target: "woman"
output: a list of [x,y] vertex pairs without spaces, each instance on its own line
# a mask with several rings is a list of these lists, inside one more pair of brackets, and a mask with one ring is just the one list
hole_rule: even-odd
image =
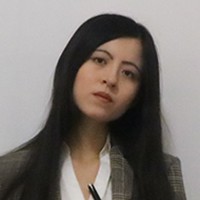
[[41,200],[58,199],[92,199],[87,185],[93,182],[102,200],[103,199],[126,200],[130,199],[135,200],[184,200],[185,198],[179,162],[177,158],[164,154],[162,150],[160,112],[159,75],[158,60],[153,38],[145,27],[124,16],[109,14],[104,14],[89,19],[78,29],[65,48],[58,62],[56,70],[53,89],[52,106],[45,126],[36,137],[19,149],[1,158],[0,171],[0,199]]

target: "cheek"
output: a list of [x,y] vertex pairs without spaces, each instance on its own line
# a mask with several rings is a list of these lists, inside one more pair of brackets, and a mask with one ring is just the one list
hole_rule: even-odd
[[85,88],[87,85],[87,81],[88,83],[87,79],[88,80],[86,72],[85,74],[83,70],[83,73],[81,69],[81,72],[80,69],[76,76],[74,83],[74,85],[73,89],[75,93],[78,92],[80,92],[82,87],[82,89]]
[[78,86],[82,86],[82,88],[86,87],[94,81],[94,77],[95,73],[91,66],[90,65],[86,65],[86,64],[82,66],[81,67],[78,72],[76,76],[76,78],[74,84]]
[[132,91],[130,92],[126,92],[129,90],[127,90],[121,94],[121,98],[120,99],[116,105],[116,106],[113,113],[114,113],[113,116],[114,116],[113,120],[114,120],[120,117],[125,113],[126,113],[129,108],[134,104],[134,99],[136,99],[137,94],[137,90]]
[[126,109],[126,110],[134,103],[136,98],[137,98],[139,87],[138,85],[133,86],[135,87],[128,88],[125,90],[124,91],[122,95],[123,99],[122,97],[121,101],[124,102],[124,109]]
[[86,99],[88,95],[90,91],[91,93],[91,88],[94,83],[94,77],[93,73],[90,72],[92,71],[88,71],[86,67],[81,67],[83,68],[80,68],[77,74],[74,82],[73,91],[73,97],[76,102],[76,103],[83,100],[81,99]]
[[82,77],[80,73],[78,73],[75,79],[73,89],[73,97],[76,103],[78,102],[76,101],[80,98],[81,94],[80,96],[81,92],[81,85],[84,85],[85,83],[84,76]]

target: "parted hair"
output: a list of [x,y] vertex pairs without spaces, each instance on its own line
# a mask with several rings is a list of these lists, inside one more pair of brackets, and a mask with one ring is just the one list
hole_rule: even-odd
[[114,14],[102,14],[91,18],[82,24],[74,34],[63,51],[58,61],[55,72],[52,96],[51,108],[45,124],[41,131],[31,140],[20,148],[30,148],[31,154],[17,176],[13,178],[4,196],[4,200],[9,199],[18,188],[22,187],[20,200],[49,200],[53,199],[54,188],[56,187],[60,178],[61,165],[60,167],[63,140],[67,141],[72,132],[70,130],[75,126],[80,115],[80,112],[74,102],[73,97],[73,86],[76,75],[81,66],[91,55],[98,46],[109,41],[119,38],[135,38],[141,41],[142,49],[142,66],[139,92],[130,109],[118,119],[108,124],[111,137],[111,143],[119,146],[124,156],[134,171],[135,179],[137,184],[140,200],[172,200],[173,196],[167,176],[166,168],[163,156],[162,143],[162,133],[160,111],[159,65],[155,44],[150,33],[144,26],[125,16]]

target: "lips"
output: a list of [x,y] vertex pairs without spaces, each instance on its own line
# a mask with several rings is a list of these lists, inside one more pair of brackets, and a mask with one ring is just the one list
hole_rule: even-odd
[[109,102],[113,102],[113,100],[111,96],[107,93],[103,92],[95,92],[94,95],[101,98],[103,100]]

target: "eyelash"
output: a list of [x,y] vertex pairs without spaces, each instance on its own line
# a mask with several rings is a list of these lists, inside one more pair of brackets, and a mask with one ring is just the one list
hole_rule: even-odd
[[101,57],[91,57],[91,60],[95,62],[96,64],[101,65],[106,65],[107,63],[106,59],[105,59]]
[[138,78],[137,74],[131,71],[127,70],[123,70],[122,72],[124,76],[125,76],[132,79],[137,79]]

